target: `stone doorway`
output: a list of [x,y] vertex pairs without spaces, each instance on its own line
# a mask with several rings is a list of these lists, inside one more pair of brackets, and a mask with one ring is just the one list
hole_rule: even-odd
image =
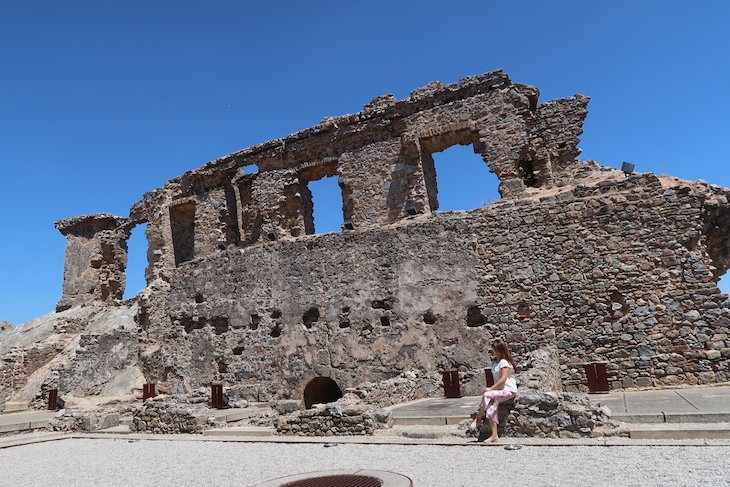
[[334,380],[328,377],[316,377],[309,382],[305,387],[304,392],[304,400],[305,408],[309,409],[315,404],[320,404],[333,402],[339,400],[343,395],[341,389]]

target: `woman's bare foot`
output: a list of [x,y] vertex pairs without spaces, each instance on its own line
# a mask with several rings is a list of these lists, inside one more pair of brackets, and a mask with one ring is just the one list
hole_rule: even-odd
[[496,436],[490,436],[483,442],[488,443],[493,443],[498,441],[496,440],[500,439]]

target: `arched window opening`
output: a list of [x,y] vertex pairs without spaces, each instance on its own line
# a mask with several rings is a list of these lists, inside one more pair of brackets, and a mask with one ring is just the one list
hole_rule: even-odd
[[334,402],[341,398],[343,395],[341,389],[334,380],[328,377],[316,377],[307,384],[304,390],[304,398],[305,408],[309,409],[315,404],[322,404]]
[[126,283],[123,299],[129,299],[138,295],[139,292],[146,287],[145,271],[148,264],[147,251],[148,253],[148,244],[146,236],[147,223],[135,226],[132,230],[131,234],[127,242],[127,250]]
[[244,166],[241,168],[241,172],[243,175],[254,174],[259,173],[259,169],[257,164],[251,164],[249,165]]
[[481,155],[475,153],[472,145],[454,145],[442,151],[431,154],[435,176],[433,179],[434,187],[430,192],[431,210],[448,211],[469,210],[487,206],[500,199],[499,188],[499,180],[495,174],[491,173],[488,166],[484,161]]

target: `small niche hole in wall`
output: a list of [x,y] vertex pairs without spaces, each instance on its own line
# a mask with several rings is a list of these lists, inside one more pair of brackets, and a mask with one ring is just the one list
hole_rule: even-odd
[[468,307],[467,311],[466,322],[468,327],[478,327],[483,326],[487,323],[487,319],[483,315],[479,307],[475,305]]
[[310,307],[302,316],[302,321],[305,327],[308,329],[312,327],[314,323],[317,323],[320,317],[319,309],[316,307]]
[[431,325],[435,324],[437,320],[437,316],[434,314],[432,310],[427,310],[423,315],[423,320],[425,324]]
[[276,324],[272,329],[270,333],[270,336],[276,338],[280,337],[281,336],[282,328],[279,324]]
[[253,314],[251,315],[250,316],[250,325],[249,325],[251,330],[257,330],[261,321],[261,317],[257,314]]

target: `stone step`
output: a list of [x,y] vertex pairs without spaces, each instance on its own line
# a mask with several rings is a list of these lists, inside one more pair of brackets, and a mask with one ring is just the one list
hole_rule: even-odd
[[103,433],[126,434],[130,433],[131,431],[129,426],[127,425],[121,425],[120,423],[120,425],[100,430],[96,432]]
[[275,428],[271,427],[262,427],[252,426],[237,426],[222,428],[216,428],[202,431],[203,436],[223,437],[234,436],[252,436],[257,437],[272,436],[276,434]]
[[390,428],[376,430],[373,436],[398,436],[408,438],[414,438],[433,439],[447,437],[465,437],[465,431],[460,429],[455,425],[436,425],[412,424],[410,425],[397,425]]
[[267,413],[275,413],[270,407],[249,407],[247,408],[234,408],[214,410],[214,415],[218,421],[224,421],[227,423],[239,422],[249,418],[258,414]]
[[6,414],[0,415],[0,433],[13,433],[46,428],[50,420],[55,417],[55,412],[50,411],[46,412],[40,411],[28,412]]
[[466,415],[462,416],[393,416],[393,425],[403,426],[410,425],[425,425],[432,426],[455,425],[464,420],[470,418]]
[[626,424],[629,430],[630,437],[633,439],[672,439],[676,440],[685,439],[730,439],[730,423],[724,422],[722,423],[633,423]]
[[28,407],[29,405],[28,401],[8,401],[5,403],[5,407],[3,411],[3,414],[19,412],[28,411]]
[[694,412],[692,413],[624,413],[612,414],[611,418],[624,423],[639,423],[643,424],[666,423],[730,423],[730,412]]

